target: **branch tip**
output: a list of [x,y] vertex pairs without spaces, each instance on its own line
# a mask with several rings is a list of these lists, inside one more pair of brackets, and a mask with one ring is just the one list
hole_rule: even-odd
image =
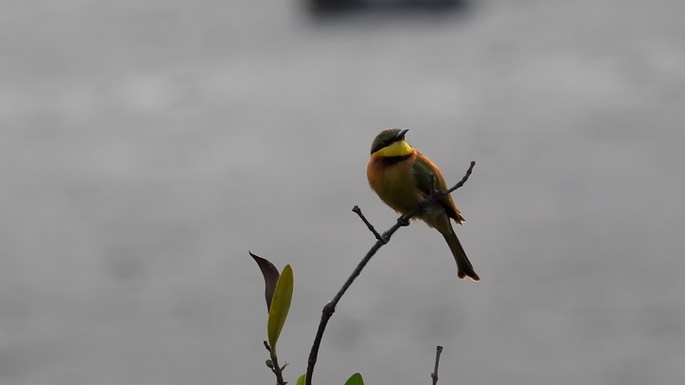
[[431,373],[432,383],[433,385],[437,385],[438,379],[438,370],[439,366],[440,356],[443,350],[442,346],[438,345],[436,348],[436,353],[434,369],[433,373]]

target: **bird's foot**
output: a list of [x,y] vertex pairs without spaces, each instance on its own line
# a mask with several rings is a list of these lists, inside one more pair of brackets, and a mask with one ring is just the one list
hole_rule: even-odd
[[402,226],[409,226],[410,222],[409,219],[403,218],[405,217],[400,217],[397,222]]

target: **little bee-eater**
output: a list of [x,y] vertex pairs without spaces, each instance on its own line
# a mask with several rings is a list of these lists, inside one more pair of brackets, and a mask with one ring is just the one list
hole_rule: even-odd
[[[440,170],[430,159],[410,146],[405,139],[405,135],[408,130],[392,129],[387,129],[378,134],[372,143],[370,160],[367,167],[367,175],[370,186],[386,204],[399,213],[403,214],[415,208],[430,195],[433,190],[443,191],[447,189],[445,180]],[[447,195],[424,209],[414,217],[422,220],[430,227],[437,229],[445,238],[456,261],[458,269],[458,277],[463,279],[467,276],[476,281],[480,280],[467,257],[461,244],[451,225],[450,218],[459,224],[463,223],[464,219],[451,196]]]

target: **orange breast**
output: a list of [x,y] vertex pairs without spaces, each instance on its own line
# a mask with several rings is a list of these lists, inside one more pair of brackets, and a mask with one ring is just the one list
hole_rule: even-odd
[[396,163],[391,164],[379,157],[372,156],[367,167],[367,177],[371,188],[377,193],[381,200],[396,211],[404,213],[414,208],[424,199],[416,186],[411,166],[415,156],[415,155]]

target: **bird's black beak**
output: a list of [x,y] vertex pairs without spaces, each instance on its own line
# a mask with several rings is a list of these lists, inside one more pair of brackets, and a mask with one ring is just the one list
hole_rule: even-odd
[[400,131],[397,136],[396,135],[397,140],[404,140],[405,136],[405,135],[409,130],[407,129],[403,129],[405,130]]

